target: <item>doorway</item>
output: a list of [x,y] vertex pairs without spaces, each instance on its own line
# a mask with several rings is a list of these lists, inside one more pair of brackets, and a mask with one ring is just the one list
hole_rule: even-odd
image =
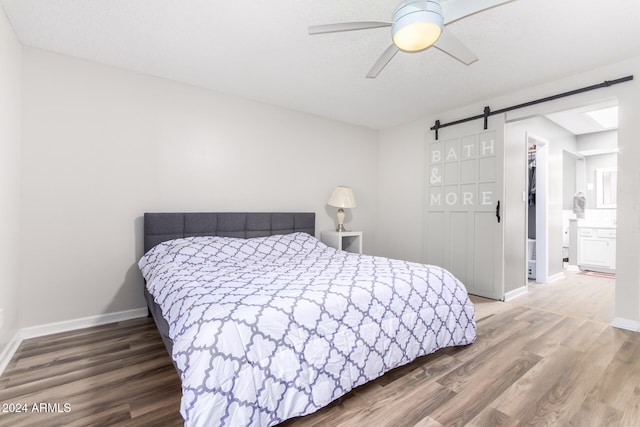
[[[611,99],[575,108],[516,119],[507,123],[506,158],[514,162],[511,167],[507,162],[506,173],[506,183],[508,210],[513,214],[508,221],[506,245],[510,247],[507,252],[513,261],[519,259],[517,268],[509,265],[509,259],[505,264],[505,295],[514,297],[527,292],[528,279],[533,276],[538,283],[548,283],[563,278],[569,260],[576,260],[577,244],[568,245],[569,228],[566,224],[566,217],[577,218],[571,205],[578,188],[584,189],[587,201],[586,210],[587,218],[601,223],[606,221],[615,226],[615,211],[596,208],[598,186],[596,168],[603,177],[605,167],[603,155],[617,151],[617,122],[600,123],[589,114],[617,106],[617,100]],[[530,149],[535,146],[535,203],[530,202]],[[568,160],[564,153],[570,153],[576,163],[572,171],[566,171],[562,164]],[[535,233],[535,245],[529,231],[529,218]],[[522,257],[510,253],[513,249],[521,251]],[[617,166],[615,159],[612,167]]]
[[549,182],[548,177],[548,166],[549,142],[533,134],[527,133],[525,138],[527,150],[527,208],[525,212],[527,228],[527,277],[539,283],[546,283],[548,279],[548,236],[549,232],[548,221],[548,204],[549,200],[548,193]]

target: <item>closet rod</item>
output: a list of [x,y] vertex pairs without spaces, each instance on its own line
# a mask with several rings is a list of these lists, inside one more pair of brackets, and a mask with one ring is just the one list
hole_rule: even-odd
[[491,111],[488,106],[485,107],[483,114],[473,116],[443,124],[438,119],[430,129],[435,131],[435,139],[438,140],[438,130],[442,128],[452,126],[471,121],[480,119],[484,119],[484,128],[486,131],[488,124],[488,117],[494,115],[503,113],[517,109],[526,107],[578,94],[597,89],[611,86],[617,84],[633,80],[634,76],[629,74],[629,76],[607,81],[578,89],[538,99],[513,106],[500,109],[500,110]]

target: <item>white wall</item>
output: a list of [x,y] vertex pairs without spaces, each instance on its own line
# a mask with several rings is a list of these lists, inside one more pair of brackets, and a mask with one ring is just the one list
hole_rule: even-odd
[[422,261],[422,239],[423,207],[425,203],[423,188],[425,162],[424,157],[424,142],[427,123],[422,121],[386,130],[380,131],[380,167],[380,186],[379,209],[380,226],[377,232],[378,247],[376,252],[384,256],[418,262]]
[[616,150],[618,147],[617,138],[618,130],[611,130],[609,131],[605,131],[579,135],[577,137],[577,151],[582,152],[582,151],[599,150]]
[[[380,161],[381,171],[379,226],[377,239],[381,244],[378,249],[382,255],[415,259],[420,259],[422,228],[422,205],[424,186],[422,175],[425,134],[436,119],[440,119],[443,123],[473,115],[481,114],[486,104],[494,110],[628,75],[640,76],[640,57],[629,60],[510,94],[496,97],[454,111],[450,111],[391,129],[380,132],[380,156],[390,156],[390,161]],[[616,316],[640,324],[640,208],[640,192],[637,187],[640,180],[640,143],[640,120],[640,84],[636,77],[634,81],[514,111],[507,114],[507,120],[515,120],[589,104],[608,98],[617,98],[620,106],[620,121],[618,133],[618,142],[622,155],[618,156],[619,187],[618,192],[618,227],[620,231],[617,245]]]
[[21,106],[21,48],[4,13],[0,7],[0,237],[0,306],[3,310],[3,326],[0,330],[0,356],[14,335],[18,328],[19,257],[20,185],[20,142],[21,122],[20,118]]
[[23,327],[143,307],[142,280],[136,265],[142,250],[142,214],[146,211],[314,211],[317,231],[334,228],[335,209],[326,206],[326,201],[337,184],[352,186],[359,206],[347,216],[347,227],[364,231],[364,252],[374,249],[378,200],[378,156],[377,133],[367,129],[257,103],[114,68],[25,47],[23,57],[23,229],[21,322]]

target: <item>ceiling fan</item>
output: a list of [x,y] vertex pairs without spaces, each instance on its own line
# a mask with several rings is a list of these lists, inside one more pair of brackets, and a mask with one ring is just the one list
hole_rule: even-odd
[[393,43],[385,50],[367,74],[367,78],[375,78],[395,55],[400,50],[407,52],[418,52],[433,46],[468,65],[478,60],[477,56],[444,26],[490,8],[509,2],[514,0],[447,0],[442,3],[438,0],[405,0],[394,11],[391,22],[368,21],[364,22],[351,22],[311,26],[309,28],[309,35],[387,27],[391,27],[392,39]]

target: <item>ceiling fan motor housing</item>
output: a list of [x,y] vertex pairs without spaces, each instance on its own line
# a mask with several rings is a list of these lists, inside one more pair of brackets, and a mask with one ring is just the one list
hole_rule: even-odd
[[429,0],[415,1],[407,0],[400,4],[393,13],[392,36],[395,45],[402,50],[412,52],[424,50],[434,44],[440,36],[444,23],[442,8],[438,0]]

